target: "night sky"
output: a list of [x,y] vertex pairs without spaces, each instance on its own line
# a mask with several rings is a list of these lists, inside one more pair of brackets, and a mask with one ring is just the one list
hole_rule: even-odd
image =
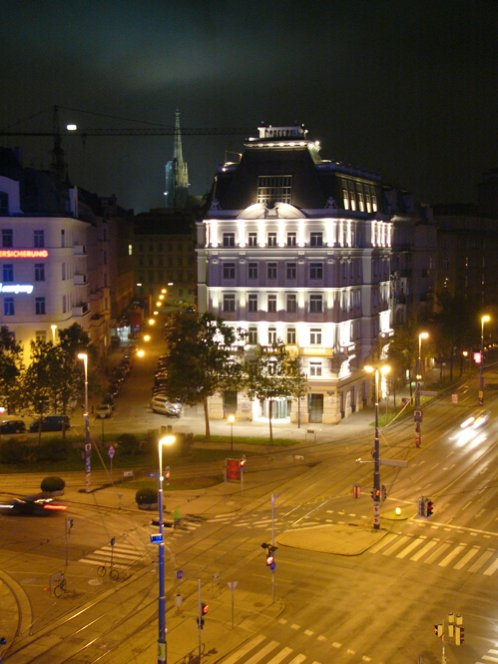
[[[322,141],[322,157],[341,161],[382,174],[383,180],[412,191],[421,202],[474,202],[481,173],[497,167],[498,121],[498,1],[492,0],[241,0],[1,0],[0,38],[2,45],[0,130],[51,130],[51,106],[61,105],[61,123],[75,121],[83,129],[173,125],[176,107],[180,109],[183,127],[217,128],[246,127],[255,135],[258,123],[284,124],[305,123],[310,138]],[[64,139],[72,182],[104,196],[116,193],[119,203],[138,212],[163,205],[163,169],[173,150],[172,136],[108,138]],[[244,136],[185,137],[183,144],[194,195],[205,193],[226,151],[241,151]],[[25,166],[48,167],[51,139],[1,138],[3,146],[22,146]]]

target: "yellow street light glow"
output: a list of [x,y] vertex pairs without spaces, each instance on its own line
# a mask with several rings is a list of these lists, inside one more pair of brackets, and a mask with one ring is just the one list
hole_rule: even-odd
[[142,358],[145,356],[145,351],[142,349],[138,349],[136,353],[137,357]]
[[424,340],[429,338],[429,333],[424,331],[419,334],[419,338]]
[[151,340],[151,336],[149,334],[145,334],[143,337],[144,342],[149,342]]
[[148,318],[148,325],[151,326],[155,325],[156,322],[154,318],[150,318],[149,320]]
[[162,288],[161,291],[161,293],[165,294],[167,293],[167,289],[166,288]]
[[485,323],[490,322],[491,318],[490,315],[486,314],[481,316],[481,323]]
[[229,424],[233,424],[235,421],[235,415],[231,414],[229,414],[227,418],[227,420]]
[[381,365],[383,366],[377,368],[370,365],[365,365],[364,370],[368,373],[374,373],[377,369],[381,374],[385,375],[389,373],[391,369],[392,368],[388,365]]
[[173,435],[166,435],[159,439],[159,442],[158,440],[160,446],[170,446],[174,444],[177,438]]
[[159,299],[155,304],[156,304],[156,307],[160,307],[162,303],[161,302]]
[[401,514],[401,508],[396,506],[395,511],[396,516],[402,515]]
[[154,316],[158,316],[159,312],[156,310],[154,310],[153,313]]
[[164,294],[160,294],[158,298],[161,302],[164,298]]

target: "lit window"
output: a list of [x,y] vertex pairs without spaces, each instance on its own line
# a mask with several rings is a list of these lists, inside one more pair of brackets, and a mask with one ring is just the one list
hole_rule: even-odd
[[359,203],[359,207],[360,211],[364,211],[365,209],[364,198],[363,193],[359,192],[358,195]]
[[223,247],[235,247],[235,233],[230,232],[227,232],[223,233]]
[[256,280],[258,277],[258,263],[248,263],[248,279],[252,280]]
[[[277,333],[276,328],[270,327],[268,330],[268,344],[273,345],[277,343]],[[269,372],[274,374],[274,371]]]
[[248,344],[250,344],[254,345],[258,343],[258,338],[257,327],[250,327],[248,331]]
[[4,300],[4,308],[3,306],[5,316],[12,316],[15,314],[14,299],[15,298],[9,297],[5,297]]
[[37,248],[41,248],[45,246],[44,237],[44,230],[34,230],[34,247]]
[[273,246],[273,247],[277,246],[277,233],[273,232],[269,232],[271,233],[268,233],[268,246]]
[[313,247],[319,247],[323,246],[323,233],[321,232],[311,232],[310,235],[310,246]]
[[268,295],[268,312],[272,312],[273,313],[277,311],[277,297],[275,294],[272,294]]
[[235,312],[235,294],[224,294],[223,297],[223,311],[226,312]]
[[257,245],[257,233],[255,232],[250,232],[248,235],[248,246],[252,247],[256,247]]
[[248,311],[251,312],[257,312],[258,310],[258,295],[255,293],[250,293],[248,296]]
[[278,175],[274,176],[258,176],[257,197],[257,202],[273,205],[278,202],[287,203],[291,203],[292,177],[291,175]]
[[296,263],[287,263],[286,266],[286,278],[289,280],[295,280],[296,278],[297,272],[297,268]]
[[320,294],[311,294],[309,301],[309,309],[310,313],[323,313],[323,296]]
[[235,263],[224,263],[223,266],[223,279],[227,280],[231,280],[235,279]]
[[268,263],[267,266],[267,278],[273,280],[277,278],[277,263]]
[[35,314],[38,315],[45,315],[46,311],[45,302],[45,297],[36,297],[35,300]]
[[286,311],[289,313],[296,313],[297,311],[297,298],[296,294],[292,293],[288,293],[286,299]]
[[377,207],[377,200],[375,194],[373,194],[372,197],[372,208],[373,212],[376,212],[378,208]]
[[320,328],[311,328],[310,331],[310,344],[313,345],[321,345],[322,343],[322,332]]
[[35,282],[41,282],[45,281],[45,266],[43,263],[39,263],[34,265],[34,274]]
[[3,282],[13,282],[14,280],[14,271],[13,264],[4,264],[2,268],[2,272]]
[[287,246],[290,246],[295,247],[297,243],[297,237],[295,232],[291,232],[287,233]]
[[312,361],[310,363],[310,376],[322,376],[322,362]]
[[287,344],[291,345],[295,345],[296,343],[296,329],[294,328],[287,328]]
[[310,263],[309,269],[310,279],[313,280],[319,280],[323,279],[323,263]]
[[343,189],[343,201],[344,209],[347,210],[349,209],[349,198],[347,189]]

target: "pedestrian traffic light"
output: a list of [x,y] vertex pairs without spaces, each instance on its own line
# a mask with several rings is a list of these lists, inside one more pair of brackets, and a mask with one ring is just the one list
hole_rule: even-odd
[[244,456],[240,459],[239,463],[239,467],[241,471],[245,469],[244,468],[246,464],[247,460],[245,456]]
[[455,628],[455,643],[458,647],[464,643],[464,627],[462,626],[457,625]]
[[384,502],[387,498],[387,487],[384,485],[383,484],[381,488],[382,494],[382,501]]
[[274,553],[278,547],[267,543],[262,543],[262,548],[266,549],[266,565],[271,569],[269,570],[274,571],[276,565]]
[[207,604],[203,602],[201,604],[201,615],[207,615],[209,608]]
[[441,624],[435,624],[434,627],[434,633],[437,637],[441,637],[443,633],[443,625]]
[[429,498],[426,503],[425,514],[428,518],[432,516],[433,514],[433,503]]
[[204,616],[207,615],[209,608],[207,604],[203,602],[202,601],[200,608],[200,614],[197,618],[196,621],[200,629],[203,629],[204,623]]

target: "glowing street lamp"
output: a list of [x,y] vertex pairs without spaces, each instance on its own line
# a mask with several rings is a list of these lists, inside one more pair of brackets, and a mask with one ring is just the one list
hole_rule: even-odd
[[57,334],[57,325],[55,324],[51,324],[52,340],[54,346],[56,344]]
[[145,342],[149,342],[151,339],[151,335],[147,334],[144,334],[143,337],[143,341]]
[[86,477],[86,492],[90,492],[91,476],[91,443],[89,421],[88,387],[88,354],[83,352],[77,355],[78,359],[83,361],[84,369],[85,406],[84,420],[85,424],[85,442],[84,453]]
[[421,373],[421,369],[422,365],[421,360],[421,354],[422,340],[425,340],[429,338],[429,333],[425,331],[418,334],[418,351],[416,371],[416,380],[415,405],[414,420],[416,424],[415,430],[416,432],[416,437],[415,441],[416,447],[420,447],[421,443],[421,435],[422,411],[420,405]]
[[158,501],[159,533],[160,537],[159,542],[158,560],[159,568],[158,627],[158,664],[166,664],[167,660],[166,619],[165,569],[164,543],[163,504],[163,446],[170,446],[174,444],[176,440],[175,435],[167,435],[159,439],[158,444]]
[[149,318],[148,321],[148,325],[150,326],[154,326],[156,322],[157,321],[153,318]]
[[485,323],[490,322],[491,318],[489,315],[486,314],[481,316],[481,337],[480,360],[479,390],[479,404],[481,407],[484,403],[484,327]]
[[138,349],[136,352],[137,357],[141,359],[145,356],[145,351],[142,349]]
[[379,428],[379,388],[380,376],[390,373],[390,365],[383,365],[379,367],[367,366],[363,368],[367,373],[374,374],[375,380],[375,428],[374,451],[374,474],[373,481],[374,483],[372,496],[373,500],[373,508],[374,516],[373,525],[374,529],[380,529],[380,508],[381,492],[380,469],[380,451]]
[[227,418],[227,421],[230,425],[230,447],[232,452],[233,450],[233,426],[235,422],[235,418],[236,419],[234,414],[229,414]]

